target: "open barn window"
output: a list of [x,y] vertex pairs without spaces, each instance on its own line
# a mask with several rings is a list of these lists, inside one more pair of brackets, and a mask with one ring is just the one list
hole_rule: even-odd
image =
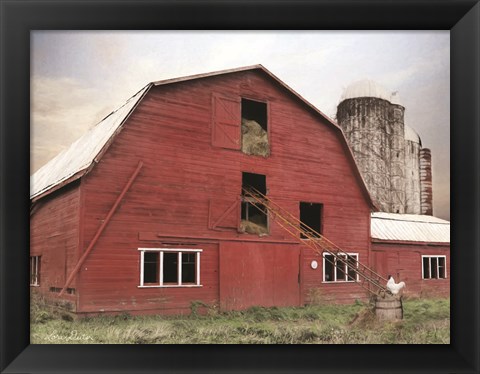
[[242,152],[246,154],[267,157],[270,153],[268,138],[268,130],[267,103],[241,98],[241,121],[242,143]]
[[200,257],[202,250],[197,249],[139,248],[140,254],[140,287],[182,287],[201,286],[200,281]]
[[358,262],[358,253],[342,253],[335,256],[328,253],[323,253],[323,282],[351,282],[358,281],[358,275],[356,271]]
[[[241,220],[240,231],[251,234],[264,235],[268,234],[268,215],[266,209],[261,206],[262,195],[266,195],[266,176],[264,175],[244,172],[242,175],[242,190],[241,213]],[[250,196],[245,196],[246,192],[256,195],[256,199]]]
[[41,256],[30,256],[30,286],[39,286],[40,284],[40,272]]
[[422,279],[446,279],[446,256],[424,255],[422,258]]
[[307,239],[310,237],[319,237],[322,232],[321,218],[322,216],[322,204],[305,202],[300,202],[300,215],[301,227],[305,234],[302,231],[301,236],[302,239]]

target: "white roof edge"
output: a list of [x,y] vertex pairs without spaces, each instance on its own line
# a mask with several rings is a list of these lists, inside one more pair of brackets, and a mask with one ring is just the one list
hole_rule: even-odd
[[450,221],[445,220],[434,216],[415,214],[402,214],[398,213],[376,212],[371,213],[372,218],[380,219],[416,222],[423,222],[441,224],[450,224]]

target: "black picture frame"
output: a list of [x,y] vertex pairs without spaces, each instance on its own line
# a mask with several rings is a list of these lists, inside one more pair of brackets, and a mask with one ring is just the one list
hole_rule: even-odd
[[[3,373],[70,372],[94,373],[125,372],[205,372],[300,373],[304,372],[367,373],[478,373],[480,369],[479,325],[479,227],[479,189],[480,17],[480,4],[471,0],[391,1],[211,1],[94,1],[0,0],[1,66],[0,206],[1,260],[0,369]],[[256,29],[413,30],[451,30],[451,191],[452,196],[451,275],[451,345],[401,346],[397,345],[287,346],[237,346],[231,345],[165,346],[29,345],[29,300],[28,277],[29,229],[29,115],[30,111],[29,84],[30,30],[64,30],[171,29]]]

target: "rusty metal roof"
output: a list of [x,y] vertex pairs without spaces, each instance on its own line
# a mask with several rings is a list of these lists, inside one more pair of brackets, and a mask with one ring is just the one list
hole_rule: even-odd
[[81,177],[88,169],[94,162],[96,158],[101,152],[109,140],[122,125],[151,85],[150,84],[144,87],[119,108],[110,114],[67,148],[34,173],[30,178],[30,198],[32,199],[75,176]]
[[371,226],[371,235],[372,239],[399,241],[425,242],[446,243],[450,243],[450,222],[439,218],[425,215],[403,214],[399,214],[380,212],[372,213]]

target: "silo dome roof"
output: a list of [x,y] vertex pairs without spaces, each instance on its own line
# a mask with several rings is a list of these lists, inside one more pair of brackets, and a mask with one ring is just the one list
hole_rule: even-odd
[[406,125],[404,127],[404,132],[405,140],[411,141],[413,142],[420,143],[421,145],[421,140],[418,134],[410,126]]
[[371,97],[383,99],[388,101],[393,104],[402,105],[399,96],[397,92],[391,92],[373,80],[365,79],[350,84],[344,91],[341,97],[341,101],[348,99],[358,98],[363,97]]

